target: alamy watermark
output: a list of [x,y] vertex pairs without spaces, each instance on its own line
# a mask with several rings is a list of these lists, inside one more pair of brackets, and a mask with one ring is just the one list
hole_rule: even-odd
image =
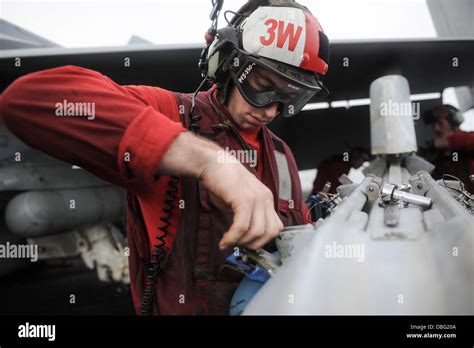
[[380,114],[383,116],[404,116],[413,117],[414,121],[420,119],[420,102],[395,102],[389,99],[387,102],[382,102],[380,105]]
[[89,120],[95,120],[95,102],[70,102],[66,100],[62,100],[64,101],[55,104],[55,115],[58,116],[86,117]]
[[0,259],[20,259],[18,258],[25,259],[30,259],[31,262],[35,262],[38,261],[38,245],[24,244],[12,244],[8,241],[4,244],[0,244]]
[[342,244],[334,242],[333,243],[325,245],[325,258],[334,258],[355,259],[359,262],[363,262],[365,259],[365,246],[362,244]]
[[24,325],[19,325],[18,330],[18,338],[46,338],[50,341],[55,341],[56,335],[56,329],[55,325],[41,325],[31,324],[27,321]]
[[247,164],[254,169],[257,165],[257,150],[229,150],[227,147],[226,149],[218,151],[218,157],[217,159],[218,163],[235,163],[239,162],[243,164]]

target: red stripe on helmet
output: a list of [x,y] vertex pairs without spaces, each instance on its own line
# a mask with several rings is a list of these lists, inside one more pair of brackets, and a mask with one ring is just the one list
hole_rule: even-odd
[[309,13],[305,11],[304,13],[305,15],[306,33],[304,51],[301,63],[300,63],[299,67],[303,69],[313,71],[322,75],[326,74],[328,68],[328,64],[324,60],[319,57],[320,44],[319,37],[319,31],[323,31],[318,21]]

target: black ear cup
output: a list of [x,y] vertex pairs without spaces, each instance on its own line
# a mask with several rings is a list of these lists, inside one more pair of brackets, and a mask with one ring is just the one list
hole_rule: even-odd
[[203,69],[201,70],[203,74],[218,83],[223,71],[219,71],[226,65],[222,62],[227,59],[228,59],[233,49],[238,49],[239,45],[238,29],[232,26],[228,26],[217,31],[213,41],[208,45],[202,53],[201,59],[202,63],[201,65]]
[[205,47],[201,53],[201,56],[198,62],[198,68],[199,68],[201,72],[201,76],[204,77],[208,75],[208,61],[207,57],[208,51],[208,47]]
[[464,120],[464,118],[461,112],[456,108],[450,105],[447,105],[445,106],[449,113],[448,121],[452,124],[451,125],[455,127],[459,127],[462,123]]

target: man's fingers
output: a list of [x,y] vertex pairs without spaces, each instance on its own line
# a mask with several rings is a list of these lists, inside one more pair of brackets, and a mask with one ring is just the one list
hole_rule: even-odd
[[[234,216],[232,225],[224,234],[219,244],[220,249],[225,249],[231,245],[240,244],[249,244],[261,239],[268,241],[272,239],[279,231],[274,220],[281,224],[277,214],[274,209],[274,201],[272,192],[259,181],[254,175],[250,173],[240,164],[216,166],[212,171],[206,170],[200,179],[212,194],[211,201],[220,208],[224,208],[224,205],[230,208]],[[268,211],[273,211],[273,214],[269,214]]]
[[219,244],[220,249],[224,249],[229,246],[237,243],[237,242],[243,234],[247,232],[250,226],[252,210],[252,204],[248,205],[244,205],[240,204],[240,206],[236,207],[234,211],[234,215],[233,222],[231,226],[227,232],[225,232]]
[[229,230],[225,233],[220,243],[220,248],[223,249],[231,245],[245,245],[253,249],[259,248],[276,237],[283,228],[283,225],[273,206],[273,196],[269,190],[263,190],[256,193],[252,193],[247,199],[243,199],[234,210],[234,220],[232,225]]
[[245,232],[237,242],[240,245],[244,245],[249,243],[265,235],[266,231],[266,227],[267,219],[265,211],[265,207],[261,204],[256,204],[255,209],[252,210],[252,212],[249,230]]
[[258,238],[247,244],[248,249],[257,249],[263,246],[278,236],[284,226],[279,217],[273,209],[266,209],[266,217],[267,225],[265,234],[262,237]]

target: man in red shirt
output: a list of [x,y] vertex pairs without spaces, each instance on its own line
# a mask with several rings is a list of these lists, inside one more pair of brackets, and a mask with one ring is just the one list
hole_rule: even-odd
[[[222,273],[222,265],[236,244],[255,249],[263,246],[276,237],[283,227],[305,223],[306,208],[303,201],[296,163],[288,146],[265,126],[278,115],[294,116],[322,87],[318,77],[327,72],[328,42],[318,22],[306,8],[291,1],[277,2],[260,0],[249,2],[240,9],[227,27],[216,31],[216,21],[208,34],[209,43],[200,62],[204,75],[215,83],[209,91],[192,94],[175,93],[157,87],[139,86],[121,86],[95,71],[73,66],[60,67],[30,74],[15,81],[3,94],[1,100],[1,115],[7,127],[26,143],[62,160],[76,165],[127,190],[127,228],[130,251],[129,264],[133,302],[138,314],[227,314],[232,295],[242,275]],[[94,115],[81,115],[84,104],[93,105]],[[230,160],[230,155],[245,154],[243,164]]]
[[344,174],[348,174],[351,168],[357,169],[361,167],[365,161],[369,160],[368,150],[359,147],[355,147],[348,152],[346,160],[346,154],[340,155],[335,155],[327,159],[322,161],[317,170],[317,174],[313,183],[313,187],[311,195],[316,194],[322,190],[327,182],[331,184],[329,192],[335,194],[337,188],[340,184],[338,178]]
[[466,132],[459,129],[459,127],[464,120],[462,113],[456,108],[447,104],[445,105],[440,105],[424,113],[423,118],[427,124],[431,124],[437,136],[432,145],[438,151],[431,151],[427,158],[435,165],[435,169],[432,174],[435,179],[441,179],[443,174],[450,174],[460,179],[463,183],[467,191],[474,194],[474,184],[469,178],[470,174],[474,174],[474,132]]

